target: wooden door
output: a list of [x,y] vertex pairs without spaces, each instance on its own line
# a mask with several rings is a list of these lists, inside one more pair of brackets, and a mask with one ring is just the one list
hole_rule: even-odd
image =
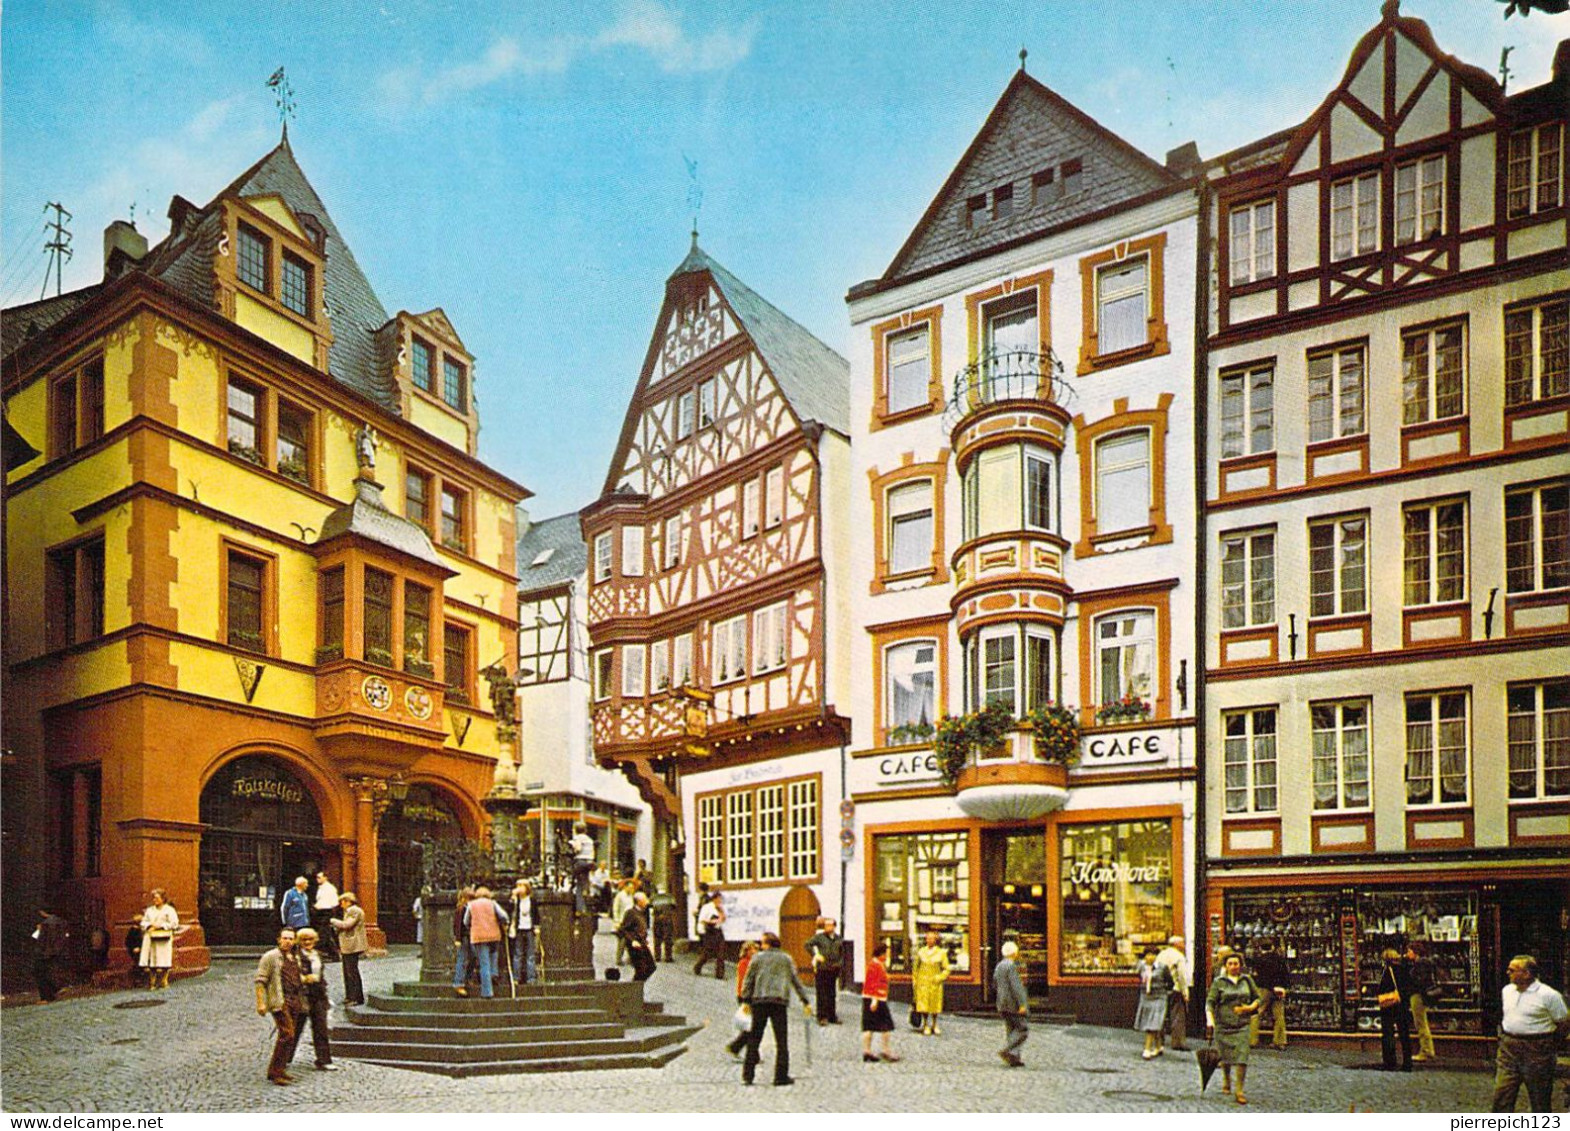
[[808,939],[817,932],[817,921],[821,913],[820,903],[811,888],[799,885],[789,889],[781,903],[779,917],[782,949],[796,961],[799,971],[809,971],[811,965],[806,955],[805,946]]

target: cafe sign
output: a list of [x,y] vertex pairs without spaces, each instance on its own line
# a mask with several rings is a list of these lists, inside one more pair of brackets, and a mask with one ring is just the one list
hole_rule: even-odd
[[941,777],[937,756],[930,746],[913,746],[906,748],[896,748],[854,757],[850,768],[852,777],[850,784],[853,793],[867,793],[904,788],[936,785]]
[[1104,769],[1139,764],[1164,763],[1175,750],[1175,732],[1159,730],[1119,730],[1085,735],[1081,740],[1081,754],[1080,769]]

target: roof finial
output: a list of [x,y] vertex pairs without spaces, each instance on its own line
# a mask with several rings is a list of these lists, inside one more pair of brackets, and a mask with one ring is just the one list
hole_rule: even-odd
[[1386,20],[1390,20],[1399,16],[1400,0],[1384,0],[1381,10],[1382,17]]
[[697,249],[698,231],[698,216],[701,211],[703,193],[698,178],[698,162],[682,154],[683,160],[686,166],[689,178],[689,184],[687,194],[687,203],[692,215],[692,248]]
[[1028,50],[1022,45],[1019,54],[1020,65],[1019,68],[1021,72],[1026,72],[1026,62],[1028,55]]
[[695,223],[691,231],[691,240],[692,250],[696,251],[698,247],[698,229]]
[[267,81],[266,86],[273,91],[276,107],[282,126],[281,144],[288,144],[288,121],[295,116],[295,105],[292,87],[287,79],[284,66],[280,66]]

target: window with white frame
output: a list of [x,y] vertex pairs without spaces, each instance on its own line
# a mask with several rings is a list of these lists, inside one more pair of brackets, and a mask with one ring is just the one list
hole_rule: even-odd
[[1022,716],[1031,709],[1056,700],[1056,639],[1050,631],[1040,625],[990,625],[966,643],[966,702],[969,709],[974,710],[999,702],[1016,716]]
[[1151,482],[1149,451],[1150,435],[1148,429],[1116,434],[1095,444],[1096,500],[1097,531],[1101,534],[1150,526]]
[[1052,479],[1053,460],[1046,450],[1027,445],[1023,449],[1023,502],[1024,506],[1023,525],[1025,529],[1050,532],[1056,530],[1055,513],[1055,498]]
[[1399,245],[1427,240],[1441,235],[1444,227],[1445,158],[1441,155],[1433,155],[1397,165],[1395,173],[1395,242]]
[[629,644],[622,647],[621,685],[623,698],[641,698],[645,692],[646,660],[646,646],[642,644]]
[[1226,459],[1272,452],[1274,448],[1273,405],[1273,365],[1265,364],[1222,374],[1220,380],[1221,402],[1221,458]]
[[994,400],[1022,394],[1018,382],[1026,380],[1031,382],[1030,394],[1034,393],[1040,370],[1037,355],[1040,350],[1037,290],[1030,288],[983,307],[983,334],[982,351],[988,385],[983,394],[985,399]]
[[787,603],[781,602],[753,612],[753,642],[754,646],[753,669],[756,674],[780,669],[785,666],[787,651]]
[[623,576],[641,576],[644,572],[644,529],[640,526],[626,526],[622,528],[621,561],[621,572]]
[[816,776],[702,795],[697,799],[698,863],[700,872],[709,871],[722,883],[761,884],[812,881],[819,877],[820,783]]
[[1331,190],[1331,260],[1339,260],[1379,250],[1379,172],[1370,172],[1335,182]]
[[1505,317],[1505,400],[1508,407],[1570,394],[1570,299],[1558,299],[1508,310]]
[[1570,483],[1560,481],[1534,486],[1508,489],[1505,498],[1507,592],[1513,594],[1559,589],[1570,586]]
[[1222,627],[1226,629],[1270,625],[1276,623],[1275,600],[1274,530],[1223,534],[1221,550]]
[[1107,355],[1144,345],[1148,339],[1148,259],[1142,256],[1101,268],[1096,272],[1097,290],[1097,346],[1099,355]]
[[676,397],[674,410],[676,435],[677,440],[685,439],[694,432],[696,420],[696,390],[689,389]]
[[1570,795],[1570,680],[1556,680],[1510,685],[1507,690],[1508,797],[1512,800],[1548,799]]
[[904,741],[918,741],[923,729],[927,735],[935,724],[936,644],[935,640],[912,640],[890,645],[883,650],[884,681],[883,717],[886,729],[885,741],[891,745]]
[[1277,767],[1277,709],[1270,707],[1223,713],[1225,792],[1226,814],[1275,813],[1279,806]]
[[930,323],[924,323],[910,330],[888,335],[884,340],[886,381],[887,412],[894,415],[929,403],[931,375],[930,346]]
[[740,678],[746,674],[746,614],[713,623],[712,632],[712,650],[713,680],[716,685]]
[[613,686],[614,652],[610,649],[603,649],[594,654],[593,662],[594,684],[594,698],[598,701],[609,699],[612,694]]
[[1363,346],[1358,345],[1310,355],[1308,361],[1309,442],[1313,443],[1363,434],[1367,431],[1365,412],[1365,355]]
[[717,378],[709,378],[700,382],[698,386],[697,411],[697,427],[702,428],[710,426],[716,421],[717,401]]
[[814,777],[794,781],[787,784],[788,798],[788,813],[789,873],[792,879],[805,879],[819,875],[820,818],[819,781]]
[[667,570],[674,569],[681,564],[683,553],[684,523],[682,514],[679,512],[666,518],[663,527],[663,567]]
[[742,538],[748,538],[758,534],[760,522],[760,484],[757,477],[746,479],[742,488]]
[[1404,332],[1402,338],[1403,404],[1403,425],[1413,425],[1460,416],[1465,412],[1464,324],[1457,322],[1442,326]]
[[1275,204],[1273,200],[1264,200],[1233,208],[1230,213],[1230,236],[1229,249],[1230,281],[1234,286],[1269,278],[1275,274]]
[[966,469],[962,480],[963,500],[962,512],[964,536],[967,540],[983,534],[1010,532],[1022,529],[1054,532],[1058,530],[1057,498],[1053,481],[1056,456],[1047,449],[1032,445],[1006,444],[980,451]]
[[984,707],[999,703],[1006,707],[1010,714],[1018,714],[1017,684],[1018,680],[1018,646],[1017,631],[1012,628],[990,628],[982,630],[977,642],[975,683],[980,692],[978,706]]
[[1127,700],[1140,700],[1149,703],[1155,683],[1156,618],[1153,609],[1114,613],[1096,620],[1097,686],[1098,702],[1103,706]]
[[725,878],[727,882],[749,882],[753,879],[754,858],[753,813],[755,790],[744,790],[726,794],[726,861]]
[[1405,774],[1408,807],[1462,804],[1469,802],[1469,730],[1468,693],[1462,690],[1413,693],[1405,696],[1406,748]]
[[691,633],[685,633],[675,637],[672,643],[672,652],[671,675],[673,686],[680,688],[692,683],[692,651],[693,637]]
[[1466,592],[1466,508],[1463,500],[1450,500],[1442,502],[1415,504],[1403,508],[1404,576],[1404,605],[1410,607],[1464,600]]
[[1369,704],[1367,700],[1311,703],[1313,796],[1313,809],[1318,810],[1347,810],[1366,809],[1370,804],[1370,747]]
[[929,479],[897,486],[887,492],[888,531],[887,554],[889,574],[896,575],[933,570],[933,514],[932,483]]
[[1537,127],[1519,130],[1512,133],[1509,141],[1507,183],[1507,215],[1511,220],[1559,206],[1562,175],[1563,147],[1563,125],[1557,121]]
[[660,640],[649,645],[649,687],[651,693],[656,694],[668,691],[670,686],[669,647],[669,640]]
[[610,578],[612,572],[613,554],[613,539],[612,532],[607,531],[594,536],[594,581],[598,583],[606,581]]
[[785,787],[781,785],[760,786],[755,793],[755,807],[757,833],[755,878],[758,883],[776,882],[784,878],[786,870],[785,845]]
[[784,508],[784,473],[782,467],[775,467],[768,470],[764,477],[764,528],[770,529],[780,526],[783,520]]
[[1312,523],[1309,528],[1310,558],[1310,617],[1321,617],[1362,613],[1367,611],[1367,516],[1359,515]]
[[710,794],[697,798],[699,868],[712,867],[717,881],[724,875],[725,847],[725,794]]

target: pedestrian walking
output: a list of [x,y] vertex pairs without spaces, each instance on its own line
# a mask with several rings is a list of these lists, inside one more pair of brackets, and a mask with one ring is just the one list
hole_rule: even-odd
[[922,1035],[940,1035],[939,1020],[942,1013],[944,985],[950,973],[950,961],[947,948],[941,945],[939,933],[930,929],[925,936],[925,945],[916,951],[913,972],[913,1009],[920,1015]]
[[340,915],[328,921],[336,933],[343,969],[344,1005],[365,1005],[365,998],[359,963],[368,949],[368,940],[364,923],[364,911],[358,905],[355,892],[345,891],[339,897]]
[[1409,941],[1404,956],[1406,960],[1411,991],[1409,1003],[1419,1051],[1413,1062],[1425,1062],[1437,1058],[1428,1018],[1428,1009],[1439,1000],[1437,978],[1433,962],[1426,955],[1426,945],[1417,941]]
[[617,888],[611,904],[611,918],[614,925],[613,930],[617,931],[617,945],[615,963],[619,966],[628,960],[629,943],[620,935],[620,927],[627,913],[633,906],[633,896],[636,886],[632,880],[628,879],[623,881]]
[[634,970],[633,980],[637,982],[646,981],[654,972],[656,965],[650,947],[647,911],[649,900],[645,893],[638,891],[631,896],[631,904],[624,913],[615,930],[619,943],[625,946]]
[[1526,1086],[1531,1112],[1550,1113],[1558,1046],[1570,1031],[1570,1014],[1560,993],[1537,979],[1537,961],[1532,955],[1519,955],[1511,959],[1507,968],[1508,984],[1502,988],[1502,1011],[1492,1111],[1498,1113],[1514,1112],[1521,1084]]
[[661,962],[673,962],[673,946],[676,922],[676,910],[674,898],[667,893],[660,893],[651,899],[652,908],[654,948],[656,959]]
[[792,991],[801,999],[805,1015],[810,1019],[813,1013],[805,989],[797,974],[795,961],[781,950],[778,934],[765,931],[761,937],[761,948],[752,958],[742,989],[742,998],[751,1006],[752,1022],[743,1061],[743,1083],[751,1086],[760,1058],[760,1046],[765,1027],[772,1027],[776,1049],[773,1084],[787,1087],[795,1082],[790,1073],[787,1012],[789,995]]
[[293,930],[286,927],[279,932],[276,947],[266,952],[260,960],[255,978],[256,1009],[259,1016],[272,1016],[275,1026],[275,1042],[266,1078],[275,1085],[290,1085],[296,1079],[287,1071],[296,1050],[301,1024],[310,1011],[306,1000],[302,972],[295,952],[296,936]]
[[1206,1000],[1208,1022],[1212,1032],[1211,1040],[1219,1056],[1219,1063],[1223,1072],[1223,1094],[1232,1094],[1232,1077],[1235,1068],[1237,1081],[1235,1099],[1238,1104],[1247,1104],[1244,1088],[1249,1056],[1248,1019],[1262,1007],[1262,998],[1254,979],[1242,971],[1242,956],[1228,947],[1220,971],[1211,984]]
[[1172,981],[1172,989],[1169,994],[1162,1038],[1170,1032],[1172,1040],[1171,1047],[1175,1050],[1184,1050],[1186,1046],[1188,1007],[1188,997],[1192,987],[1191,965],[1184,951],[1185,941],[1182,935],[1171,935],[1167,945],[1157,955],[1157,964],[1167,968]]
[[531,983],[537,979],[535,948],[535,930],[532,886],[528,881],[520,879],[515,884],[512,894],[508,932],[511,943],[514,985]]
[[716,978],[723,980],[725,967],[725,941],[723,927],[726,917],[721,892],[711,892],[708,901],[699,909],[698,918],[700,930],[700,955],[694,967],[694,975],[701,975],[705,965],[712,960],[716,963]]
[[591,878],[596,866],[596,847],[593,838],[588,835],[586,824],[582,821],[574,823],[572,836],[569,842],[569,849],[572,854],[572,877],[576,911],[579,915],[591,911],[591,898],[590,894]]
[[[1381,955],[1383,964],[1377,992],[1377,1001],[1380,1012],[1382,1067],[1384,1071],[1412,1071],[1412,1018],[1409,1004],[1411,989],[1407,968],[1400,953],[1393,948],[1386,948]],[[1397,1054],[1397,1039],[1399,1035],[1399,1064]]]
[[138,921],[127,928],[124,945],[129,958],[128,983],[131,988],[136,988],[150,981],[149,975],[144,973],[140,963],[143,933]]
[[298,876],[289,890],[285,892],[280,905],[280,914],[282,925],[294,931],[310,926],[311,922],[308,899],[306,894],[310,881],[304,876]]
[[339,893],[335,885],[331,883],[325,871],[319,870],[316,874],[316,888],[313,899],[311,925],[318,935],[318,952],[325,961],[334,962],[339,960],[336,934],[331,925],[331,919],[339,913]]
[[474,896],[465,907],[464,918],[472,953],[478,964],[481,998],[488,999],[493,997],[494,980],[497,973],[497,955],[503,929],[509,920],[505,911],[492,900],[489,888],[482,886],[476,889]]
[[837,993],[842,961],[842,943],[835,919],[823,917],[818,920],[818,930],[804,945],[813,969],[817,1021],[820,1026],[841,1024],[837,1014]]
[[64,976],[64,966],[69,944],[69,929],[65,920],[47,909],[39,909],[38,923],[32,935],[35,945],[33,964],[34,981],[41,1002],[50,1002],[57,998]]
[[1287,1047],[1286,1017],[1285,1006],[1290,970],[1274,939],[1264,939],[1250,970],[1263,994],[1264,1007],[1250,1022],[1250,1045],[1258,1048],[1260,1041],[1259,1036],[1268,1014],[1271,1022],[1271,1047],[1279,1051]]
[[1159,952],[1153,947],[1146,950],[1139,968],[1141,990],[1133,1027],[1144,1034],[1143,1059],[1151,1059],[1164,1053],[1162,1033],[1166,1020],[1167,1008],[1172,982],[1171,970],[1157,961]]
[[330,1044],[328,1015],[330,1007],[325,956],[319,949],[319,934],[312,928],[304,928],[296,936],[297,959],[299,963],[313,1046],[315,1068],[320,1071],[337,1071],[339,1067],[332,1063]]
[[[736,966],[736,978],[737,1022],[738,1032],[736,1037],[726,1046],[732,1057],[739,1060],[748,1040],[751,1024],[751,1010],[743,995],[745,979],[753,957],[759,951],[759,944],[748,939],[742,945]],[[744,1016],[746,1022],[744,1026],[739,1023]]]
[[468,996],[467,982],[470,971],[476,969],[477,965],[470,938],[469,924],[466,914],[468,903],[474,898],[475,890],[472,886],[465,886],[456,896],[452,924],[452,930],[455,952],[453,983],[454,993],[461,997]]
[[147,971],[148,989],[167,989],[174,958],[174,939],[181,926],[175,908],[168,903],[165,889],[156,888],[150,893],[151,903],[145,910],[140,923],[142,938],[138,964]]
[[[888,1004],[889,981],[886,966],[888,943],[879,941],[874,947],[864,973],[862,996],[862,1058],[864,1062],[896,1062],[903,1059],[892,1052],[891,1039],[894,1023]],[[872,1037],[875,1032],[881,1034],[882,1053],[875,1057],[872,1052]]]
[[1008,1067],[1022,1067],[1024,1062],[1019,1054],[1029,1036],[1028,1009],[1028,996],[1015,961],[1019,948],[1014,940],[1003,942],[1000,960],[993,971],[996,1005],[1006,1027],[1006,1045],[998,1054]]

